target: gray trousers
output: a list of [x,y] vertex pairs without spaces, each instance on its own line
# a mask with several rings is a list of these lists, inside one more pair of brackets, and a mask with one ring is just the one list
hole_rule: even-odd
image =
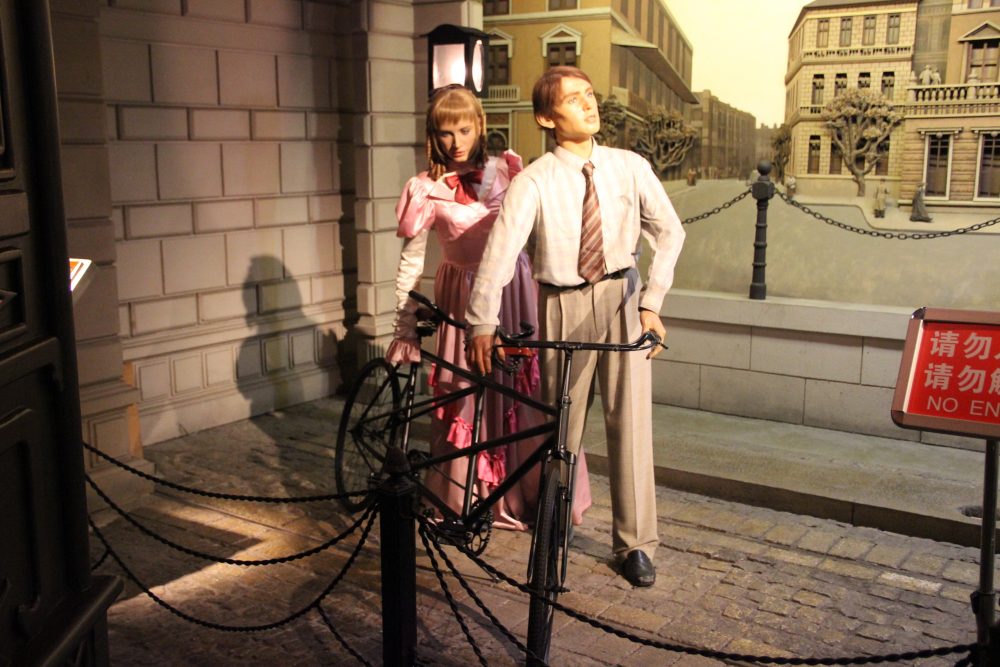
[[[587,413],[593,397],[595,371],[599,382],[605,418],[613,521],[613,551],[617,557],[623,557],[630,551],[641,548],[651,559],[658,543],[651,417],[651,364],[644,352],[606,352],[576,351],[571,372],[568,448],[575,453],[579,452]],[[622,277],[609,279],[579,288],[562,288],[541,284],[539,290],[539,322],[541,339],[611,343],[626,343],[636,339],[641,333],[637,271],[633,268]],[[542,350],[542,400],[554,405],[560,391],[561,354],[551,350]]]

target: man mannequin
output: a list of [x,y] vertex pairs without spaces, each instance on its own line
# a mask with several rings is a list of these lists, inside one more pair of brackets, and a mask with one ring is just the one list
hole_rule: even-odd
[[[532,97],[536,122],[555,136],[556,149],[533,162],[512,183],[492,231],[471,294],[466,318],[471,327],[468,351],[471,365],[484,373],[491,372],[491,356],[501,289],[513,273],[515,256],[531,237],[535,280],[539,281],[540,338],[620,343],[636,339],[644,330],[666,335],[658,312],[673,280],[673,272],[685,235],[678,216],[648,162],[629,151],[598,146],[591,137],[601,129],[597,101],[589,77],[576,67],[551,67],[535,84]],[[645,357],[632,353],[577,352],[571,380],[568,447],[578,453],[595,373],[600,383],[607,435],[613,518],[613,550],[624,577],[635,586],[652,586],[656,577],[651,559],[658,543],[652,449],[650,361],[663,348],[657,347]],[[641,231],[655,249],[647,286],[641,290],[634,258]],[[558,366],[556,354],[550,351],[543,353],[543,400],[552,403],[558,394]]]

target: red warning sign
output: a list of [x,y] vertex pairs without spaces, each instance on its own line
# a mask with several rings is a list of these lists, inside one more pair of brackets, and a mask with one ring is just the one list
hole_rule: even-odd
[[892,408],[893,421],[902,427],[992,438],[1000,437],[1000,313],[935,309],[922,309],[915,312],[909,326]]

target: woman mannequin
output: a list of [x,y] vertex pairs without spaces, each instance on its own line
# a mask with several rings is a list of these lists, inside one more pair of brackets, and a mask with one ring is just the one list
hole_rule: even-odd
[[[405,240],[396,280],[397,312],[394,337],[386,356],[391,363],[419,362],[419,342],[414,331],[416,305],[407,293],[418,286],[423,271],[429,233],[434,229],[443,254],[434,282],[436,304],[455,319],[463,319],[472,281],[510,180],[523,168],[521,158],[509,150],[497,158],[486,155],[485,115],[478,99],[464,87],[451,86],[435,91],[430,101],[426,121],[426,152],[429,169],[408,180],[395,211],[399,222],[398,235]],[[431,456],[441,455],[470,445],[475,402],[471,396],[438,409],[431,422]],[[518,331],[520,322],[537,324],[537,287],[532,278],[528,254],[521,252],[513,279],[504,290],[499,320],[507,331]],[[494,392],[487,392],[480,438],[482,442],[540,422],[536,412]],[[535,441],[514,443],[478,455],[479,495],[488,493],[538,445]],[[537,498],[538,474],[528,476],[509,491],[494,509],[495,527],[525,530]],[[428,471],[425,484],[456,511],[461,511],[468,459],[460,458]],[[437,334],[437,355],[466,370],[463,332],[443,324]],[[539,383],[537,360],[531,358],[513,378],[498,374],[496,379],[525,393],[535,394]],[[437,395],[463,388],[469,384],[444,368],[435,368],[427,381]],[[585,462],[581,455],[574,504],[576,523],[591,502]]]

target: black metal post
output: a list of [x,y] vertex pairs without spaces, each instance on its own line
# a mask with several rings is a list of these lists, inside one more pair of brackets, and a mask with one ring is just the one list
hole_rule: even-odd
[[378,488],[378,500],[380,504],[382,616],[383,620],[383,664],[404,666],[413,665],[415,661],[416,631],[416,559],[413,510],[416,485],[408,476],[409,464],[405,453],[399,447],[390,447],[387,452],[385,470],[389,477]]
[[766,286],[765,277],[767,237],[767,212],[769,201],[775,194],[775,187],[768,177],[773,165],[767,160],[762,160],[758,165],[759,178],[751,186],[751,194],[757,201],[757,211],[752,280],[749,295],[749,299],[762,300],[766,299]]
[[998,464],[998,441],[990,439],[986,441],[986,448],[981,536],[980,575],[979,589],[972,595],[977,621],[977,641],[982,649],[978,657],[978,664],[984,667],[999,664],[1000,648],[990,641],[991,629],[995,635],[995,613],[997,594],[994,585],[994,570],[996,543]]

